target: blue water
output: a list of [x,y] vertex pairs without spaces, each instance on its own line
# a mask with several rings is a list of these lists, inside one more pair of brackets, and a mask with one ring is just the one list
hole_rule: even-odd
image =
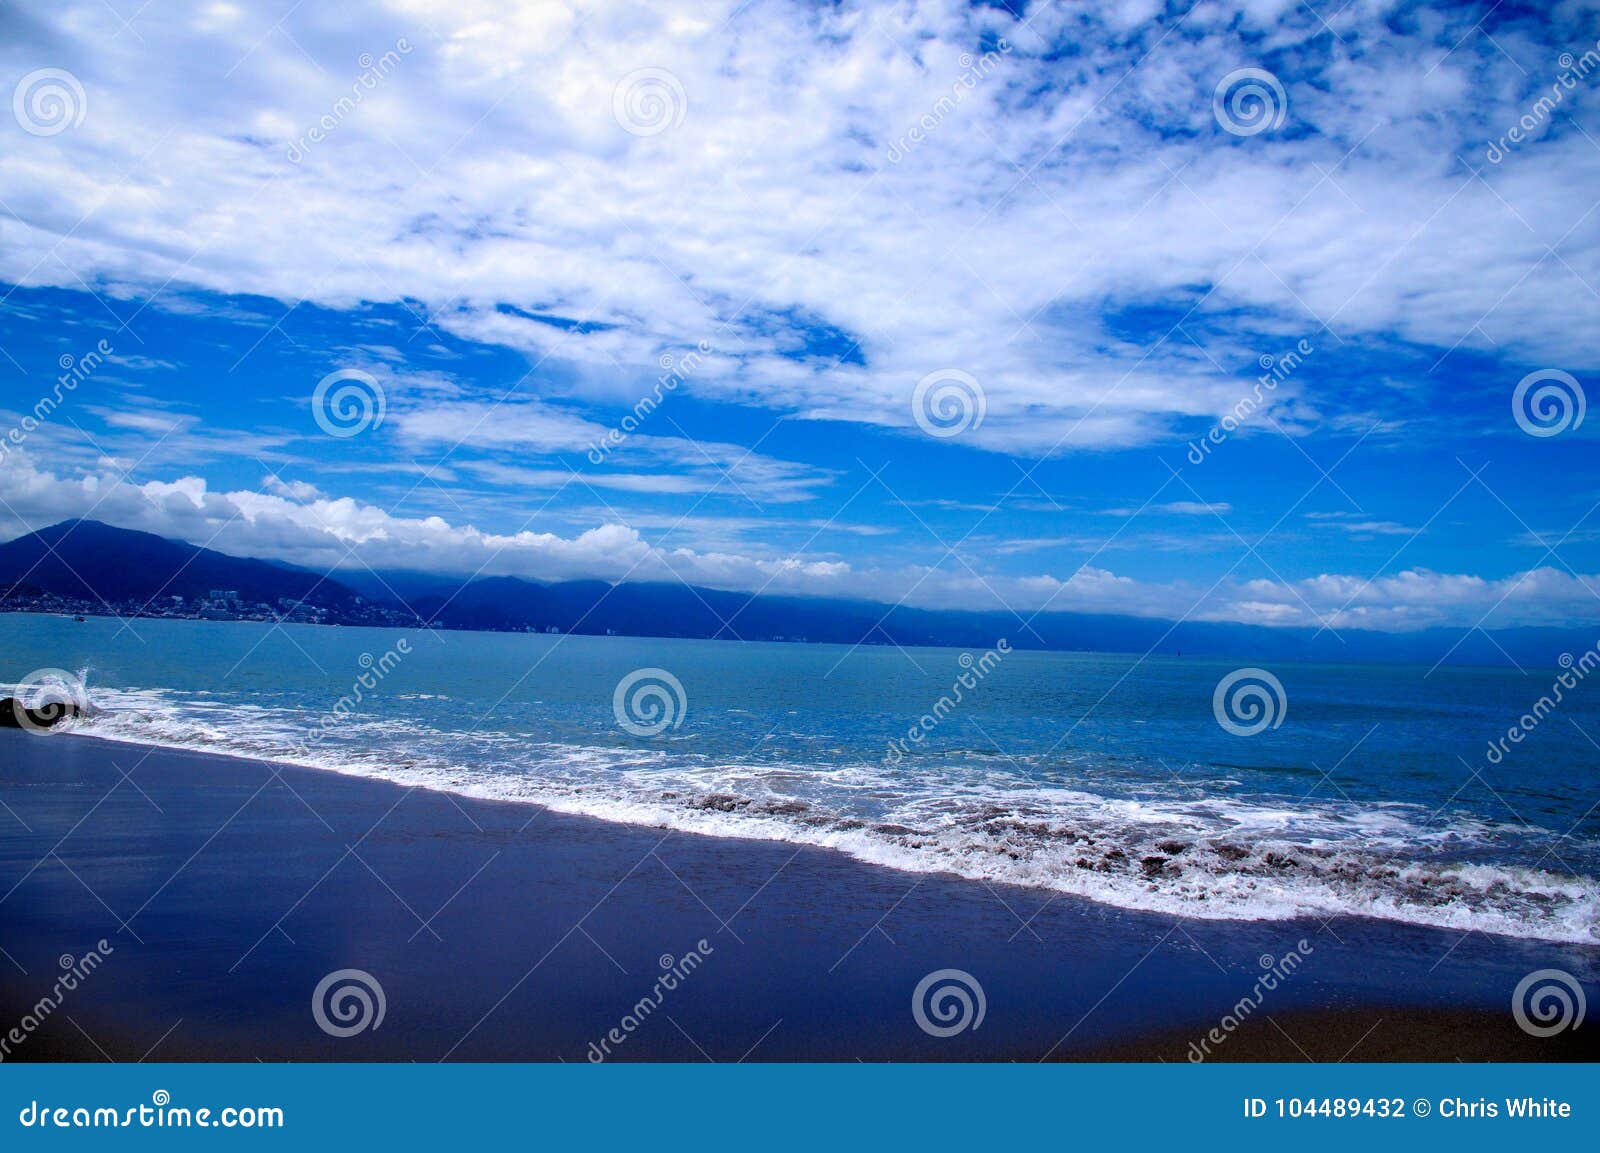
[[[1213,692],[1242,662],[1108,655],[395,631],[154,620],[131,621],[0,615],[0,679],[30,694],[84,694],[96,715],[67,727],[95,737],[240,754],[683,830],[829,845],[878,864],[1056,889],[1114,905],[1220,918],[1356,915],[1554,940],[1600,943],[1600,773],[1600,670],[1576,682],[1520,742],[1490,756],[1489,745],[1548,694],[1561,671],[1277,664],[1268,670],[1283,687],[1258,699],[1268,723],[1253,735],[1249,693],[1217,716]],[[615,701],[620,681],[650,671]]]

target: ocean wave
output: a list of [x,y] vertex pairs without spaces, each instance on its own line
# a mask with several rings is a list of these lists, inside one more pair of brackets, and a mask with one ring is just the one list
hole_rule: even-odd
[[677,745],[544,740],[512,730],[449,732],[409,718],[352,716],[310,749],[304,739],[316,715],[292,704],[264,704],[217,694],[182,698],[165,690],[95,688],[97,715],[62,727],[85,736],[258,758],[491,799],[541,804],[563,812],[711,835],[784,841],[839,850],[865,862],[913,872],[947,872],[971,879],[1048,889],[1119,907],[1205,919],[1267,920],[1348,915],[1570,943],[1600,944],[1600,888],[1594,879],[1505,861],[1504,843],[1540,832],[1453,813],[1447,822],[1420,805],[1240,796],[1232,772],[1175,781],[1164,792],[1130,797],[990,771],[976,777],[964,756],[920,766],[913,777],[864,760],[816,764],[718,758]]

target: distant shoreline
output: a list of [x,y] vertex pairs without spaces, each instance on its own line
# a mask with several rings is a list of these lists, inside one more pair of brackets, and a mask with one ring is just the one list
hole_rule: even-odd
[[237,557],[187,543],[89,520],[64,521],[0,545],[0,609],[143,619],[201,619],[414,628],[500,633],[748,640],[781,643],[989,649],[1003,637],[1017,650],[1211,657],[1264,664],[1293,662],[1476,667],[1535,667],[1595,646],[1588,626],[1520,626],[1486,630],[1436,623],[1412,629],[1378,631],[1341,619],[1278,626],[1240,619],[1174,619],[1098,610],[1051,598],[1038,609],[962,602],[935,608],[883,601],[693,586],[676,581],[585,578],[543,582],[520,577],[390,572],[314,572],[259,558]]
[[291,615],[271,615],[263,613],[189,612],[150,612],[147,605],[125,611],[86,602],[61,606],[38,607],[7,605],[0,601],[0,615],[38,615],[71,618],[77,617],[110,619],[165,620],[183,620],[216,623],[248,622],[255,623],[299,624],[329,627],[375,627],[382,628],[405,627],[442,627],[424,625],[419,618],[406,619],[397,613],[393,621],[353,620],[318,620],[297,618]]
[[[401,629],[473,635],[554,637],[575,637],[593,640],[661,640],[732,644],[772,644],[844,649],[860,647],[959,652],[972,650],[973,645],[950,644],[898,643],[877,639],[855,642],[708,636],[673,634],[563,632],[527,629],[472,628],[438,623],[428,624],[415,621],[392,624],[325,622],[249,617],[225,618],[190,616],[142,615],[36,609],[0,606],[0,617],[48,617],[71,620],[76,616],[105,620],[153,620],[201,624],[250,624],[386,631]],[[1217,653],[1148,652],[1139,650],[1042,648],[1013,643],[1018,652],[1090,657],[1125,658],[1144,661],[1192,661],[1222,665],[1235,665],[1255,658]],[[1273,659],[1272,667],[1319,666],[1324,667],[1429,668],[1429,662],[1397,660],[1331,661],[1303,657]],[[1518,672],[1508,664],[1449,662],[1443,668],[1466,671]]]

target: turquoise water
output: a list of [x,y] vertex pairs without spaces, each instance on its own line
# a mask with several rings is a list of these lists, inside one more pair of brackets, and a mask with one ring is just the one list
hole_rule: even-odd
[[89,736],[246,755],[685,830],[827,845],[880,864],[1051,888],[1119,906],[1225,919],[1350,914],[1556,940],[1600,942],[1600,817],[1592,809],[1599,794],[1600,673],[1584,681],[1582,653],[1559,703],[1536,718],[1526,737],[1491,753],[1490,744],[1549,694],[1561,668],[1510,670],[1279,664],[1268,670],[1281,686],[1216,704],[1213,695],[1238,662],[1113,655],[835,646],[373,630],[154,620],[0,616],[0,680],[46,694],[38,669],[63,669],[61,693],[85,694],[96,715],[69,726]]

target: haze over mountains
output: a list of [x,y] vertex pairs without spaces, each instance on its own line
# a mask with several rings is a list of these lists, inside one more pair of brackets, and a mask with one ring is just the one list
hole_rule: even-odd
[[673,584],[639,582],[614,585],[596,580],[539,583],[506,576],[472,578],[411,572],[376,573],[356,568],[326,575],[271,561],[241,558],[149,534],[82,519],[60,523],[0,545],[0,608],[179,616],[225,589],[239,606],[270,606],[274,614],[337,624],[423,625],[452,629],[810,642],[990,647],[1002,636],[1015,648],[1175,654],[1259,660],[1367,661],[1540,666],[1591,647],[1595,636],[1563,629],[1431,630],[1394,635],[1354,629],[1327,631],[1063,612],[1029,613],[938,611],[841,600],[753,595]]

